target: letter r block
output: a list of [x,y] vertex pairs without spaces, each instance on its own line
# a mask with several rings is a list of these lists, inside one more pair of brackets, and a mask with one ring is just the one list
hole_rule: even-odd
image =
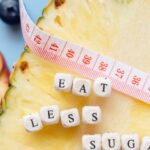
[[55,87],[57,90],[62,91],[68,92],[71,91],[73,79],[73,76],[70,74],[60,73],[56,73],[54,81]]

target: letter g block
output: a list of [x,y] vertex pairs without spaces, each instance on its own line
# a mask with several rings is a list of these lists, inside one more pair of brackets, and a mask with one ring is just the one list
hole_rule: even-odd
[[124,134],[124,136],[123,134],[121,138],[122,148],[124,150],[139,150],[139,146],[140,147],[138,134]]

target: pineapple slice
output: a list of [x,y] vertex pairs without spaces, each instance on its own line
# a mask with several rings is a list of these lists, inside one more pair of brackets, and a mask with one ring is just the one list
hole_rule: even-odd
[[[9,150],[13,149],[18,150],[69,150],[82,150],[81,138],[82,134],[103,133],[108,131],[117,132],[121,134],[126,133],[136,132],[142,137],[150,134],[150,118],[150,105],[141,102],[128,96],[122,94],[116,91],[113,92],[110,98],[105,99],[95,97],[94,94],[87,98],[80,97],[76,96],[71,93],[61,93],[55,90],[53,83],[55,73],[60,72],[67,72],[79,76],[81,76],[65,69],[61,67],[48,62],[37,56],[27,47],[16,65],[11,77],[10,83],[11,85],[5,97],[7,102],[3,114],[0,118],[0,150]],[[70,0],[54,0],[49,2],[49,3],[44,10],[42,16],[38,21],[37,25],[43,30],[61,38],[94,50],[105,55],[108,55],[150,73],[150,57],[149,53],[150,45],[149,39],[150,39],[150,0]],[[99,105],[102,109],[102,122],[98,125],[91,126],[82,124],[78,127],[68,129],[64,129],[61,124],[49,126],[45,126],[44,129],[36,133],[27,133],[24,129],[22,121],[22,117],[27,114],[39,111],[40,107],[54,104],[59,105],[61,109],[76,107],[81,111],[81,108],[86,105]]]

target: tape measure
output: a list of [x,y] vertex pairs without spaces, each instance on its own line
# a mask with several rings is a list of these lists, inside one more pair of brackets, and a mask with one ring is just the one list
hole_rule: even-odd
[[111,79],[113,88],[114,89],[135,98],[140,100],[146,103],[150,104],[150,75],[126,64],[110,58],[109,57],[100,55],[100,54],[83,47],[77,45],[48,34],[38,28],[33,22],[29,16],[25,8],[23,0],[20,0],[20,9],[21,25],[24,38],[27,45],[38,55],[52,63],[57,64],[82,75],[92,80],[96,79],[98,77],[107,77]]

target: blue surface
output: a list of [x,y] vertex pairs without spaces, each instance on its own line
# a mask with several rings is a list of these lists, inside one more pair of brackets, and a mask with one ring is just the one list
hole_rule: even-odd
[[[10,26],[2,22],[0,18],[0,49],[4,55],[6,59],[8,65],[11,70],[12,66],[17,60],[22,52],[23,52],[24,42],[21,31],[20,26]],[[34,21],[36,22],[37,19],[41,14],[43,8],[47,2],[47,0],[25,0],[26,8],[27,9],[29,14],[33,20]]]

